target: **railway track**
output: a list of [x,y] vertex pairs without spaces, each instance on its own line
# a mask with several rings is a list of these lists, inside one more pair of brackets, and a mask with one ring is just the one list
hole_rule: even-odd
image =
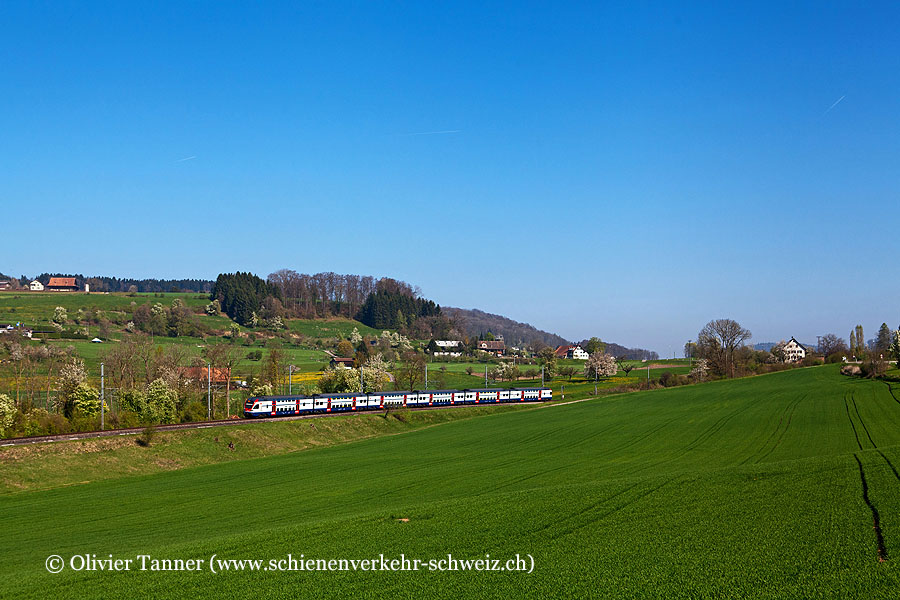
[[[350,410],[332,413],[325,413],[249,419],[241,418],[187,423],[156,425],[155,430],[159,432],[192,429],[198,429],[239,425],[258,424],[306,419],[326,418],[340,415],[353,414]],[[8,446],[14,446],[65,441],[134,435],[142,433],[146,427],[128,428],[28,437],[0,440],[0,448]],[[404,410],[413,411],[438,410],[455,408],[451,406],[425,406],[423,407],[408,407]],[[359,411],[354,414],[375,414],[380,411]],[[528,404],[544,404],[541,402]],[[501,403],[496,406],[506,405]]]

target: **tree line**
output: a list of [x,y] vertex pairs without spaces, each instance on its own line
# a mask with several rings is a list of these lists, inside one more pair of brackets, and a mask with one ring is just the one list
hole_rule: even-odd
[[145,293],[184,292],[209,293],[213,285],[213,281],[200,279],[161,279],[149,278],[145,279],[123,278],[104,276],[87,276],[80,274],[46,273],[46,272],[32,278],[23,275],[19,278],[15,279],[21,288],[26,288],[31,281],[36,280],[47,286],[51,277],[74,277],[76,285],[82,290],[87,283],[92,292],[122,292]]

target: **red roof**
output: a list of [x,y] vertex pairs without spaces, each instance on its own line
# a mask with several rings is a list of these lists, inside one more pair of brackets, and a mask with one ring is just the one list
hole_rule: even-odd
[[75,281],[75,277],[51,277],[47,287],[77,287]]
[[558,357],[565,358],[570,350],[574,349],[574,346],[569,345],[563,346],[561,345],[556,348],[555,353]]
[[[183,367],[179,368],[181,375],[187,379],[199,379],[206,380],[208,376],[206,366],[199,367]],[[222,383],[228,381],[231,370],[227,368],[213,367],[209,376],[213,382]]]

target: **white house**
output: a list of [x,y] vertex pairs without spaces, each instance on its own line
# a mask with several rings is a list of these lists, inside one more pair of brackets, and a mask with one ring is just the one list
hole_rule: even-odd
[[44,287],[42,283],[37,280],[35,280],[30,282],[29,287],[30,291],[43,291]]
[[806,357],[807,351],[805,347],[792,337],[784,346],[784,358],[785,362],[800,362]]
[[582,360],[588,360],[590,357],[586,351],[579,346],[575,345],[567,345],[565,346],[558,346],[555,351],[557,357],[562,358]]
[[444,356],[459,357],[462,353],[462,342],[451,340],[435,340],[435,344],[439,347],[439,351],[434,352],[434,356]]

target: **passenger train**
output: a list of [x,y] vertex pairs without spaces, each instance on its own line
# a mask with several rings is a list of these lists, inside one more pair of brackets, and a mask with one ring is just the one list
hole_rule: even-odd
[[552,391],[548,388],[520,388],[510,389],[486,388],[484,389],[405,391],[367,393],[321,394],[310,396],[269,396],[251,397],[245,402],[244,413],[245,418],[274,417],[318,413],[332,413],[412,407],[445,406],[548,401],[552,399]]

